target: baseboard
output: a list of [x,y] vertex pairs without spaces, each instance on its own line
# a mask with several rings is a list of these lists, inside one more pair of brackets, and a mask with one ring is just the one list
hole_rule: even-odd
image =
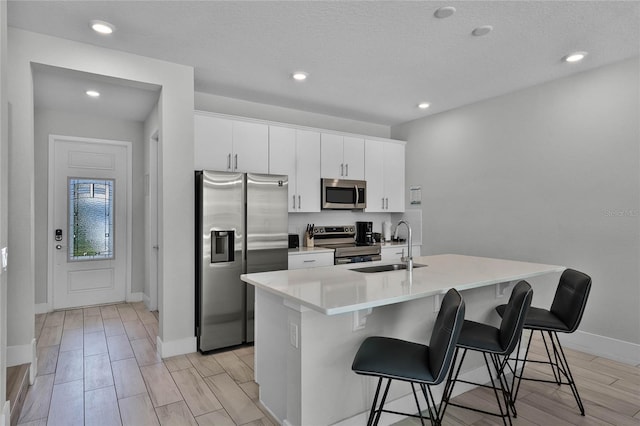
[[10,401],[5,401],[2,411],[0,414],[0,426],[10,426]]
[[133,292],[127,295],[126,301],[132,303],[139,302],[143,301],[143,295],[145,295],[141,292],[137,292],[133,293]]
[[640,364],[640,345],[633,343],[581,331],[577,331],[571,334],[557,333],[563,346],[598,356],[617,361],[632,365],[636,365]]
[[37,362],[36,339],[33,338],[31,344],[21,345],[7,346],[6,351],[6,367],[9,367],[24,364],[30,364],[29,375],[29,382],[31,386],[34,382],[37,372]]
[[34,355],[35,343],[35,339],[33,339],[33,342],[29,344],[19,345],[7,346],[6,351],[6,366],[8,367],[35,362]]
[[35,314],[42,314],[47,313],[52,311],[48,303],[38,303],[40,304],[35,304]]
[[166,358],[174,356],[179,355],[195,352],[197,343],[195,336],[182,339],[163,342],[161,338],[158,335],[157,340],[157,351],[161,358]]

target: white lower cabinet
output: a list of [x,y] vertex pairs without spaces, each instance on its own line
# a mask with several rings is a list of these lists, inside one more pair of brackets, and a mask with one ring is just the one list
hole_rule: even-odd
[[[381,247],[381,260],[387,262],[400,261],[402,256],[407,256],[407,245],[394,245],[392,246]],[[421,245],[412,245],[412,257],[415,258],[420,256],[421,249]]]
[[330,266],[334,264],[334,256],[333,252],[324,252],[320,253],[289,254],[288,259],[288,270],[326,266]]

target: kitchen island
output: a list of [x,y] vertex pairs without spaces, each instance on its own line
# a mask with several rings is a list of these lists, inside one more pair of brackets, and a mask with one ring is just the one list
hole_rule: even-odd
[[[361,342],[370,335],[381,335],[427,343],[440,303],[440,297],[452,286],[461,291],[467,305],[467,318],[486,321],[492,307],[505,300],[496,301],[511,283],[549,274],[555,282],[564,268],[560,266],[457,255],[439,255],[414,258],[416,268],[410,272],[405,270],[371,273],[359,272],[350,269],[380,265],[382,262],[248,274],[242,276],[243,281],[256,286],[255,331],[255,378],[260,387],[260,400],[282,424],[293,425],[364,424],[374,391],[374,380],[351,373],[351,362]],[[390,409],[411,411],[414,404],[412,397],[408,398],[410,387],[404,383],[393,384],[389,397]]]

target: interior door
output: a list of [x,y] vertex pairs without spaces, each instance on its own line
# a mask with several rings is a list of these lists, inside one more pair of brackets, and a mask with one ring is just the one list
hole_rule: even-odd
[[53,296],[53,308],[57,309],[123,301],[126,297],[127,282],[130,276],[130,251],[131,143],[125,142],[55,136],[50,136],[49,192],[50,280]]

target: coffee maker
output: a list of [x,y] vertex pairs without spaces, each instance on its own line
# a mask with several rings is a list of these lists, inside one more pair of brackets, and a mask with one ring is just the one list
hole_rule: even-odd
[[362,245],[360,246],[369,245],[374,245],[373,231],[373,227],[372,222],[368,221],[357,221],[356,224],[356,245]]

